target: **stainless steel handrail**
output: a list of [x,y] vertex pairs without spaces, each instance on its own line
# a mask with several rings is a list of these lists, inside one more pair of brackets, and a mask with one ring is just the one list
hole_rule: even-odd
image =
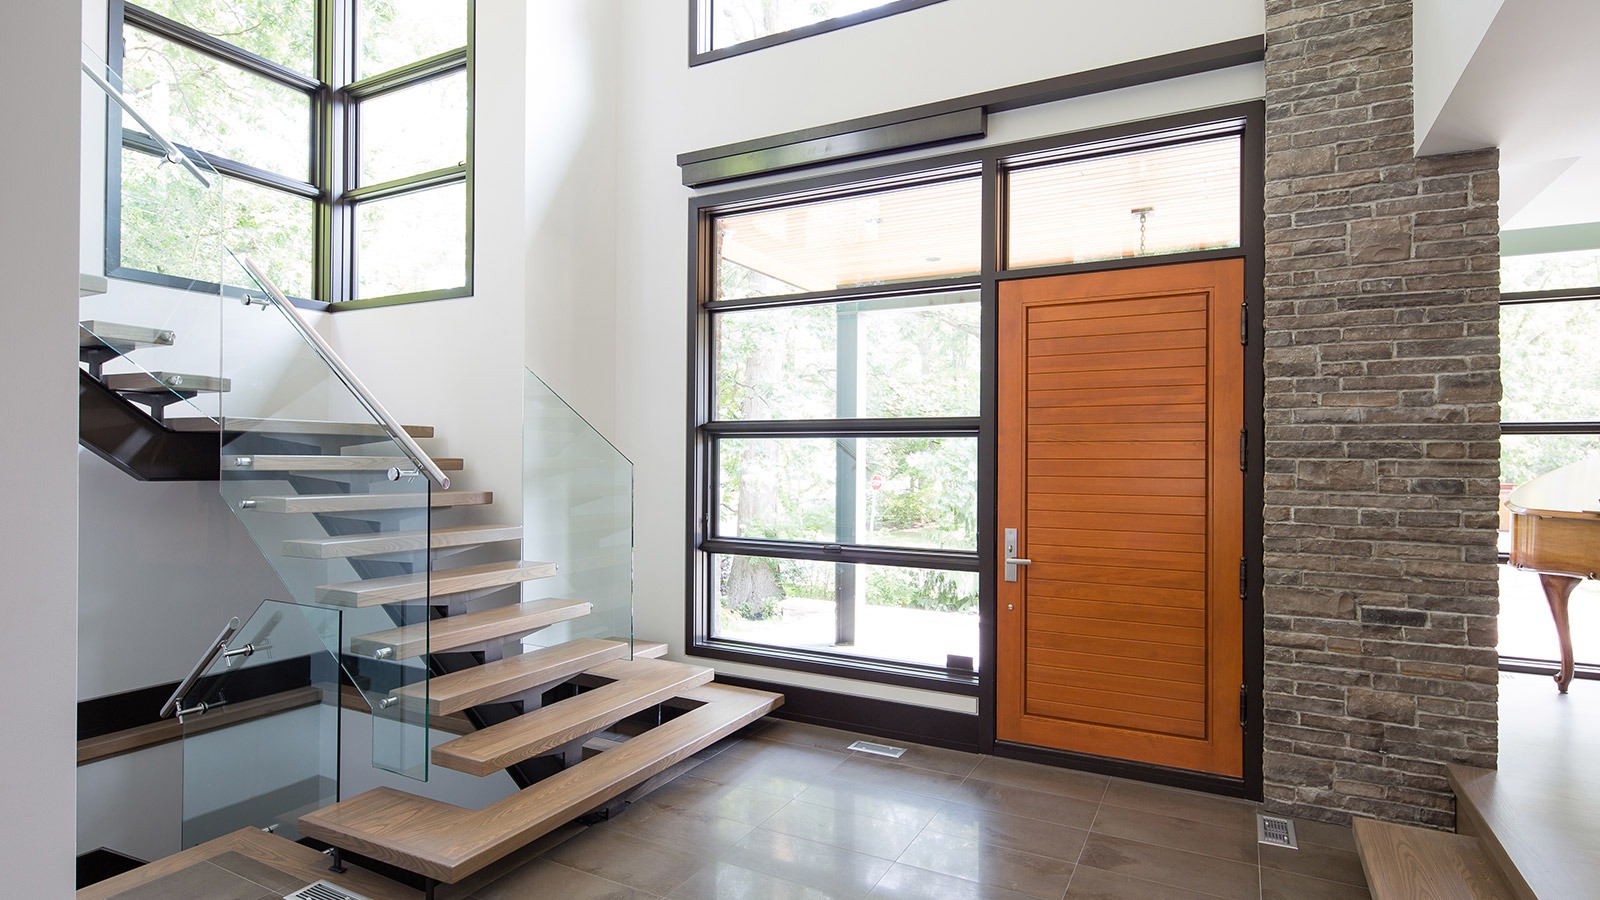
[[236,256],[239,262],[269,297],[270,301],[352,393],[367,411],[388,433],[414,465],[441,489],[449,489],[449,478],[362,383],[319,333],[311,328],[299,312],[270,278],[247,256]]
[[240,626],[240,620],[234,616],[219,634],[217,638],[185,677],[160,711],[160,718],[167,718],[177,711],[182,698],[194,685],[220,654],[227,650],[227,643],[237,631]]
[[132,118],[151,138],[162,146],[167,161],[180,164],[203,185],[208,188],[212,185],[210,181],[187,155],[163,135],[146,119],[142,116],[115,86],[86,61],[80,63],[83,72]]

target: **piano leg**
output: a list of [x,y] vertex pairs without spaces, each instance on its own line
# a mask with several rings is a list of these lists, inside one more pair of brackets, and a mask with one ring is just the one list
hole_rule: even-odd
[[1561,665],[1559,673],[1554,677],[1560,693],[1566,694],[1574,675],[1574,658],[1568,609],[1570,595],[1583,579],[1575,577],[1555,574],[1540,573],[1539,577],[1553,616],[1558,635],[1561,653]]

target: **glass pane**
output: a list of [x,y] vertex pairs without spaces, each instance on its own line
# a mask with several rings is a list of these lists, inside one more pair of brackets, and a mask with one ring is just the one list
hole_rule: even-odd
[[732,299],[827,291],[843,288],[976,273],[980,267],[981,184],[978,178],[963,179],[717,217],[716,226],[718,270],[717,299]]
[[461,287],[466,284],[466,186],[460,183],[358,205],[356,223],[359,246],[358,299]]
[[1007,265],[1012,268],[1069,263],[1239,246],[1240,238],[1240,138],[1229,137],[1016,170],[1007,174],[1009,221]]
[[380,95],[361,104],[359,112],[361,167],[361,184],[374,184],[466,163],[467,77],[463,71],[402,90]]
[[[1536,572],[1518,570],[1503,564],[1500,568],[1500,604],[1498,653],[1503,656],[1554,661],[1560,660],[1560,650],[1552,616]],[[1569,614],[1575,657],[1578,664],[1600,664],[1600,582],[1586,579],[1577,586],[1569,601]]]
[[[255,259],[288,295],[304,298],[313,298],[315,211],[312,200],[220,176],[213,200],[193,179],[173,177],[174,166],[162,167],[160,158],[125,148],[122,153],[121,208],[121,266],[216,284],[220,276],[225,284],[253,287],[238,266],[220,266],[219,247],[226,245]],[[218,202],[217,213],[205,204]]]
[[711,10],[712,49],[720,49],[757,38],[788,31],[818,22],[886,5],[892,0],[707,0],[703,7]]
[[188,0],[142,0],[138,5],[203,32],[245,50],[310,76],[315,75],[316,0]]
[[[172,141],[308,183],[310,179],[311,139],[311,101],[307,95],[141,30],[130,26],[125,29],[124,78],[130,101]],[[125,118],[124,129],[138,131],[137,124]]]
[[1510,256],[1501,259],[1501,290],[1510,293],[1600,287],[1600,249],[1556,253]]
[[1503,386],[1502,421],[1514,422],[1563,421],[1600,421],[1600,363],[1593,352],[1600,343],[1600,300],[1583,300],[1540,303],[1510,304],[1501,306],[1502,374]]
[[340,668],[337,657],[329,650],[329,635],[337,642],[339,613],[268,600],[235,633],[228,646],[246,652],[214,661],[183,699],[183,771],[181,847],[188,848],[244,828],[273,828],[276,835],[297,841],[299,816],[337,801],[339,784]]
[[979,410],[980,352],[980,312],[977,292],[962,292],[758,310],[720,312],[715,316],[716,366],[716,417],[720,420],[976,416]]
[[721,497],[717,526],[718,536],[976,551],[977,439],[976,438],[887,438],[723,439],[717,443]]
[[555,624],[525,639],[526,644],[546,647],[581,638],[613,639],[631,643],[633,635],[633,474],[632,463],[537,376],[525,369],[524,384],[522,559],[556,563],[556,575],[525,584],[523,602],[535,602],[555,598],[580,598],[593,606],[587,615]]
[[[978,659],[978,573],[739,556],[712,556],[715,603],[712,630],[714,637],[787,648],[823,651],[945,668],[949,654]],[[841,636],[839,610],[844,605],[846,625]]]
[[467,42],[467,3],[463,0],[357,0],[357,29],[360,45],[357,78],[365,78],[465,46]]

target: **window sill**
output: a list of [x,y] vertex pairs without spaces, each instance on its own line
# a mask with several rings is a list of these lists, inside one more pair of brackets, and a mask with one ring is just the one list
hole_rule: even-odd
[[894,685],[963,696],[978,696],[981,688],[980,675],[975,672],[954,673],[928,667],[797,650],[711,639],[700,639],[692,642],[687,651],[688,656],[741,663],[768,668],[783,669],[873,683]]

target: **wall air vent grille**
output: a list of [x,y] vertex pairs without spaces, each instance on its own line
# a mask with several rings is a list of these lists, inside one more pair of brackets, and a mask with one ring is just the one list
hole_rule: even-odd
[[290,894],[285,895],[284,900],[370,900],[362,895],[356,894],[335,886],[322,879]]
[[1293,823],[1287,818],[1258,814],[1258,843],[1298,850],[1297,840]]

